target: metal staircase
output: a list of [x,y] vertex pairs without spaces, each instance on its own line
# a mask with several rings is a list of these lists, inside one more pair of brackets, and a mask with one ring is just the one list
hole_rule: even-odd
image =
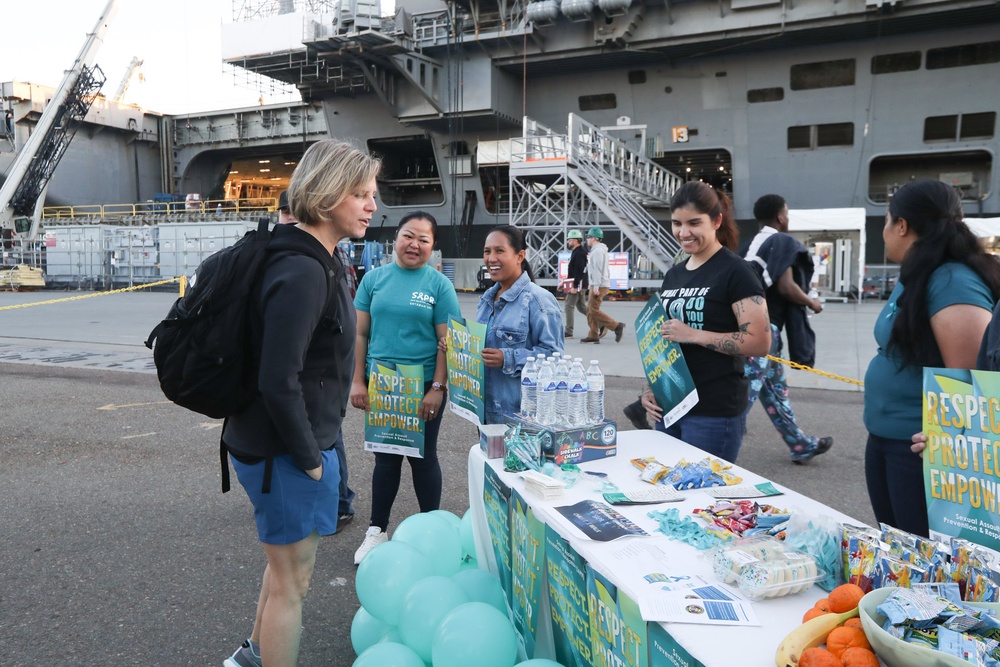
[[671,267],[680,249],[668,226],[652,216],[647,209],[667,209],[669,199],[684,180],[634,152],[623,142],[573,114],[569,114],[568,135],[560,134],[529,118],[525,118],[523,136],[511,142],[511,197],[515,204],[510,222],[525,229],[533,269],[539,278],[555,278],[558,274],[558,252],[564,250],[568,229],[598,226],[610,231],[604,238],[610,250],[629,252],[634,277],[645,266],[663,273]]

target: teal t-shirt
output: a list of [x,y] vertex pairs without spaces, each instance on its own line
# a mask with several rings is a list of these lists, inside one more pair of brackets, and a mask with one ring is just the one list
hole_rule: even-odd
[[394,262],[366,272],[358,288],[354,303],[357,310],[369,313],[371,320],[366,368],[370,368],[372,359],[412,365],[424,365],[424,381],[431,381],[435,370],[437,351],[436,325],[447,323],[451,317],[460,317],[460,308],[454,287],[449,279],[429,265],[416,270],[404,269]]
[[[870,433],[885,438],[907,440],[922,428],[922,393],[923,367],[903,366],[897,356],[886,351],[897,310],[897,302],[905,289],[902,283],[898,283],[876,321],[874,333],[878,348],[877,353],[870,363],[865,376],[864,411],[864,424]],[[930,316],[951,305],[964,304],[978,306],[992,312],[994,305],[992,293],[980,276],[966,264],[952,262],[944,264],[934,271],[928,283],[928,311]]]

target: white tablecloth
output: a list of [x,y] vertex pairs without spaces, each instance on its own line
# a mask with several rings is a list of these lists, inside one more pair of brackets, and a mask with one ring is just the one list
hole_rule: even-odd
[[[676,623],[662,624],[667,631],[694,658],[711,667],[773,667],[776,648],[781,640],[800,623],[804,612],[827,593],[816,585],[801,593],[757,602],[753,605],[761,626],[716,626]],[[553,508],[572,504],[588,498],[601,499],[588,484],[577,484],[560,499],[546,501],[525,491],[520,475],[503,472],[502,459],[487,460],[477,444],[469,452],[469,488],[477,555],[480,564],[494,573],[498,572],[487,526],[483,494],[484,466],[488,462],[507,485],[521,493],[539,519],[554,528],[597,571],[606,577],[635,601],[636,595],[625,586],[601,555],[618,546],[619,542],[605,543],[588,540],[567,524]],[[654,456],[661,463],[672,465],[683,458],[693,462],[704,458],[705,452],[658,431],[620,431],[617,457],[580,465],[584,469],[606,472],[623,491],[648,489],[650,485],[638,479],[638,470],[628,462],[633,458]],[[694,547],[669,539],[658,531],[658,523],[647,516],[648,512],[676,507],[684,517],[694,509],[718,502],[702,490],[685,491],[686,501],[659,505],[616,506],[619,511],[653,536],[623,539],[656,539],[671,555],[684,560],[684,568],[698,572],[710,581],[715,581],[711,566]],[[809,516],[828,516],[836,521],[862,525],[857,521],[814,500],[774,483],[785,494],[760,500],[793,512],[802,512]],[[540,629],[535,657],[552,657],[551,633]],[[742,484],[757,484],[769,480],[735,465],[732,471],[743,478]]]

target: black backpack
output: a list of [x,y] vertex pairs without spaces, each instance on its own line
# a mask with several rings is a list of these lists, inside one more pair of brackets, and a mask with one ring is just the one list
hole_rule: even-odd
[[[268,256],[277,251],[291,251],[313,256],[323,265],[328,277],[327,299],[321,326],[337,329],[341,327],[336,312],[336,285],[343,277],[343,267],[337,259],[320,252],[314,245],[302,242],[301,238],[268,230],[269,218],[260,218],[257,230],[249,231],[236,243],[217,252],[205,259],[197,269],[191,288],[173,304],[166,317],[151,331],[145,345],[152,350],[160,386],[166,397],[178,405],[212,418],[225,418],[238,414],[250,406],[258,393],[258,355],[252,340],[251,319],[255,312],[253,298]],[[220,456],[224,461],[223,492],[228,490],[228,467],[225,463],[225,447],[220,443]]]

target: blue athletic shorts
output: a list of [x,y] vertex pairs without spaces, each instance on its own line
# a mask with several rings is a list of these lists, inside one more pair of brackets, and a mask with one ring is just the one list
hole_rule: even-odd
[[270,492],[265,494],[261,492],[265,466],[264,460],[254,464],[242,463],[230,455],[233,467],[241,484],[252,502],[259,539],[262,543],[279,545],[292,544],[305,538],[315,531],[321,536],[334,534],[337,528],[339,493],[339,463],[335,450],[322,451],[323,465],[323,475],[320,481],[315,481],[295,465],[287,455],[275,457],[273,463]]

